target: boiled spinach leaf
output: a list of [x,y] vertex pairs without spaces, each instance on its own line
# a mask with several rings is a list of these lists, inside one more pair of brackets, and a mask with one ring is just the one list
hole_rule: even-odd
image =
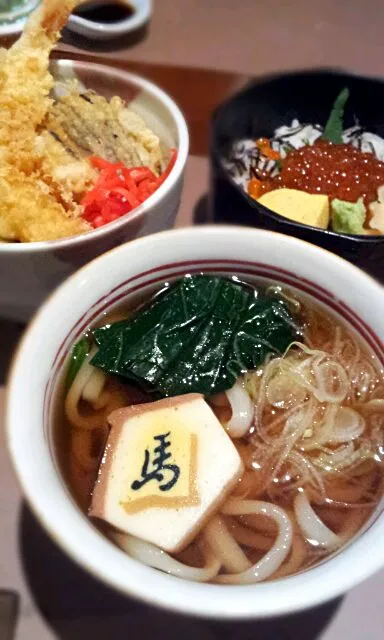
[[136,383],[160,397],[196,392],[209,395],[226,390],[233,385],[238,375],[263,363],[269,354],[281,354],[297,334],[297,327],[285,303],[280,300],[231,279],[201,275],[185,277],[175,282],[131,318],[96,329],[93,334],[99,349],[92,361],[92,365]]
[[343,144],[344,114],[345,105],[349,97],[349,88],[344,88],[340,93],[336,99],[322,135],[322,138],[335,144]]
[[69,389],[73,382],[83,363],[89,352],[89,340],[84,337],[76,343],[72,349],[66,380],[66,388]]

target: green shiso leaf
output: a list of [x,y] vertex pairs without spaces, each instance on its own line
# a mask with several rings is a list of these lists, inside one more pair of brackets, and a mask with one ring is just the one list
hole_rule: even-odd
[[322,139],[323,139],[335,144],[342,144],[343,140],[342,137],[344,126],[343,122],[345,106],[349,96],[349,88],[344,88],[340,93],[336,99],[323,132]]

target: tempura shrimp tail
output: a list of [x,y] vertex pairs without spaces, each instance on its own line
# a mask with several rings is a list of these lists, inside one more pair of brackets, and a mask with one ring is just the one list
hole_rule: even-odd
[[[76,203],[65,200],[67,193],[66,181],[55,181],[54,176],[46,173],[53,161],[53,143],[49,144],[50,155],[44,165],[39,148],[47,146],[47,137],[38,135],[53,101],[50,95],[54,80],[49,70],[49,56],[72,10],[80,4],[80,0],[44,0],[31,16],[20,39],[8,50],[0,48],[0,237],[8,240],[35,241],[72,235],[89,230],[87,223],[73,215]],[[51,219],[52,224],[47,235],[46,229]],[[81,172],[86,173],[88,167],[81,166]],[[79,171],[78,165],[74,168]]]
[[29,137],[41,123],[51,103],[49,96],[50,91],[53,85],[53,79],[49,71],[49,56],[60,35],[60,29],[64,27],[70,13],[80,3],[80,0],[43,0],[42,4],[31,16],[20,39],[8,50],[0,49],[0,145],[7,145],[13,142],[18,144]]
[[86,0],[43,0],[40,6],[31,16],[21,37],[13,48],[21,48],[27,45],[31,45],[36,41],[37,46],[41,47],[41,40],[42,36],[46,35],[53,46],[60,37],[60,32],[65,25],[71,13],[78,5],[82,4]]

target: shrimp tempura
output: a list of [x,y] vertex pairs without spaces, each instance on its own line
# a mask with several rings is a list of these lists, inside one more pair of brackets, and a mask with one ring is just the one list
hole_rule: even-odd
[[[49,70],[49,55],[60,36],[60,30],[64,27],[69,15],[83,0],[44,0],[39,8],[32,14],[20,39],[8,51],[0,48],[0,234],[3,239],[27,241],[56,238],[80,233],[89,229],[88,225],[80,218],[73,217],[74,206],[71,213],[58,201],[57,194],[53,193],[52,186],[41,171],[41,162],[36,143],[38,127],[42,125],[52,101],[49,95],[54,82]],[[38,222],[42,207],[44,207],[44,219],[52,219],[46,230]],[[22,206],[16,206],[17,201],[28,207],[28,216]]]
[[0,50],[0,146],[7,145],[8,155],[12,154],[12,162],[22,165],[23,159],[20,155],[24,149],[29,152],[32,138],[52,103],[49,94],[54,82],[49,70],[49,56],[60,35],[60,30],[65,24],[71,11],[79,4],[79,0],[43,0],[42,4],[30,18],[21,37],[8,51]]

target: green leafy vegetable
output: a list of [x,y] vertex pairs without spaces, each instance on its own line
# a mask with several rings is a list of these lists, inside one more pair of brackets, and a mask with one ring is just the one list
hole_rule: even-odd
[[298,329],[284,301],[227,278],[195,275],[179,280],[153,299],[145,308],[129,319],[96,329],[93,334],[99,349],[92,361],[93,365],[109,373],[118,375],[136,383],[160,397],[196,392],[210,395],[230,388],[240,373],[255,368],[265,361],[267,355],[283,352],[298,333]]
[[342,137],[344,125],[343,122],[345,105],[349,97],[349,92],[348,88],[344,88],[340,93],[336,99],[323,133],[322,138],[335,144],[342,144],[343,140]]
[[366,216],[366,210],[363,202],[363,198],[359,198],[357,202],[353,203],[337,199],[333,199],[331,202],[331,222],[333,231],[338,233],[357,234],[364,234],[365,232],[363,226]]
[[66,381],[66,387],[68,390],[71,386],[87,355],[88,355],[90,346],[88,338],[83,338],[76,343],[72,349],[70,362],[69,364]]

